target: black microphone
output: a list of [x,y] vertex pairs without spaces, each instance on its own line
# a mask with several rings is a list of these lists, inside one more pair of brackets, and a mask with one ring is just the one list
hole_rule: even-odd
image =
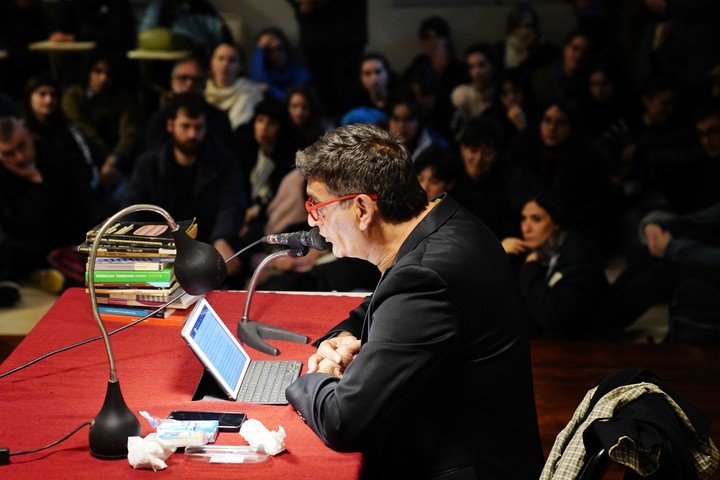
[[308,231],[303,231],[287,233],[271,234],[263,237],[263,242],[270,244],[286,245],[292,248],[305,247],[310,247],[319,250],[326,250],[332,247],[320,234],[317,226]]

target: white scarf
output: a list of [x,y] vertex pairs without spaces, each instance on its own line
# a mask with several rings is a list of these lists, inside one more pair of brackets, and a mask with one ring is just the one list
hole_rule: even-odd
[[253,116],[255,106],[262,100],[263,94],[259,84],[247,78],[242,77],[235,80],[235,81],[230,87],[218,87],[209,79],[206,84],[205,97],[208,102],[216,106],[227,113],[233,130],[249,122]]

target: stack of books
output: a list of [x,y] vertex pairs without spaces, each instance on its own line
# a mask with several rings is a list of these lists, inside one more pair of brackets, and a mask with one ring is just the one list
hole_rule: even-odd
[[[176,250],[168,225],[145,222],[120,221],[108,228],[100,241],[98,248],[94,274],[95,291],[100,313],[105,320],[121,320],[125,317],[143,317],[147,315],[157,318],[168,318],[178,310],[185,310],[196,302],[199,297],[186,294],[176,281],[173,268]],[[85,242],[78,246],[79,251],[89,253],[101,224],[87,232]],[[177,223],[193,239],[197,232],[197,225],[193,219]],[[166,307],[156,312],[157,308],[168,302],[172,302]],[[86,285],[89,278],[88,269],[86,269]]]

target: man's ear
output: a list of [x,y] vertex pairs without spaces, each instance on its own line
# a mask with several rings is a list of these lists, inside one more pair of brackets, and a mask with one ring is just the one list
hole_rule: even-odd
[[167,122],[166,123],[166,128],[167,132],[172,134],[175,120],[172,118],[168,118]]
[[362,194],[354,199],[354,204],[356,208],[358,224],[358,226],[362,231],[366,231],[373,222],[375,217],[378,213],[377,208],[377,202],[372,200],[368,195]]

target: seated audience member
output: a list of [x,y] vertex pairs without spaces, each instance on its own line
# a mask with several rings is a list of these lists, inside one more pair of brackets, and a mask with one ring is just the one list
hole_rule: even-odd
[[693,133],[691,126],[678,111],[679,101],[677,88],[665,78],[656,77],[644,85],[640,96],[641,110],[628,118],[629,130],[620,146],[617,164],[618,178],[625,194],[623,216],[623,237],[627,254],[632,256],[637,245],[637,224],[649,210],[660,209],[683,213],[702,208],[719,199],[714,188],[707,190],[701,188],[712,184],[712,177],[717,179],[720,172],[713,165],[717,162],[705,162],[697,146],[697,135]]
[[[201,95],[189,92],[174,95],[168,113],[167,129],[170,134],[169,140],[162,145],[144,153],[139,157],[123,198],[123,206],[141,203],[154,204],[166,209],[176,219],[196,218],[198,226],[197,240],[212,244],[226,260],[235,253],[237,238],[247,206],[246,180],[236,154],[227,149],[216,137],[207,135],[205,115],[205,103]],[[228,273],[231,277],[239,272],[240,262],[235,259],[228,264]]]
[[422,52],[415,57],[403,73],[404,83],[409,83],[409,80],[418,74],[427,75],[428,68],[437,75],[439,80],[436,89],[431,93],[449,100],[451,91],[457,86],[468,81],[467,69],[462,61],[458,60],[455,56],[450,26],[444,18],[437,16],[432,16],[423,20],[420,26],[418,35]]
[[581,104],[584,115],[586,130],[590,141],[599,148],[608,166],[611,183],[624,194],[631,191],[624,191],[629,185],[623,185],[623,177],[625,173],[619,164],[619,150],[622,144],[627,141],[629,133],[629,125],[632,101],[627,93],[624,82],[619,71],[609,61],[597,61],[588,70],[588,86],[586,95],[581,100]]
[[527,2],[519,2],[508,13],[505,38],[498,44],[496,48],[500,57],[499,67],[505,70],[515,70],[524,78],[531,78],[536,70],[553,62],[560,56],[558,49],[543,36],[540,27],[540,18],[535,9]]
[[425,126],[431,128],[447,139],[453,139],[452,121],[454,114],[454,108],[450,100],[450,94],[442,90],[440,75],[430,66],[414,68],[404,79],[403,90],[411,92],[421,108],[421,118]]
[[[314,432],[333,450],[362,452],[361,478],[475,478],[485,474],[500,478],[536,478],[543,464],[534,403],[528,347],[521,302],[509,263],[496,237],[448,195],[429,203],[415,176],[407,151],[399,139],[380,127],[365,124],[340,127],[297,155],[296,166],[308,180],[308,220],[331,244],[335,256],[360,258],[372,262],[384,276],[371,296],[319,341],[318,352],[308,359],[308,371],[285,390],[287,399]],[[429,408],[444,412],[442,421],[428,422],[420,419]],[[483,394],[492,383],[493,394]]]
[[678,2],[671,0],[643,2],[645,9],[645,26],[635,26],[644,30],[634,57],[635,61],[634,65],[641,84],[653,77],[664,76],[671,78],[683,100],[692,105],[703,97],[702,92],[708,71],[720,61],[720,30],[714,27],[720,22],[720,5],[710,0],[704,0],[692,5],[686,2]]
[[694,280],[711,283],[717,286],[720,270],[720,202],[705,209],[678,216],[668,212],[658,211],[650,212],[640,223],[640,237],[645,255],[632,255],[628,265],[613,284],[613,318],[621,328],[632,324],[654,304],[669,302],[677,288],[684,282]]
[[409,95],[402,95],[390,99],[388,105],[388,128],[393,134],[397,135],[403,139],[413,161],[415,161],[423,151],[432,146],[438,146],[444,148],[449,146],[448,141],[432,129],[425,126],[422,121],[420,107],[413,97]]
[[309,85],[301,85],[290,90],[287,96],[287,101],[288,113],[291,121],[299,132],[301,139],[301,147],[303,148],[310,145],[323,134],[331,128],[324,120],[323,110],[318,97],[313,87]]
[[503,142],[500,128],[494,121],[482,118],[478,118],[469,123],[460,140],[460,152],[464,168],[452,192],[458,202],[479,218],[500,238],[517,231],[517,222],[522,200],[537,187],[537,180],[527,169],[507,161],[503,156]]
[[465,121],[479,117],[491,107],[495,101],[496,77],[496,62],[491,47],[485,44],[475,44],[465,49],[465,61],[471,82],[458,85],[451,91],[451,100],[454,106]]
[[263,230],[267,220],[267,208],[275,196],[282,181],[291,171],[293,167],[294,154],[298,150],[300,142],[296,131],[290,123],[285,105],[281,102],[268,97],[257,105],[253,120],[249,124],[238,131],[237,142],[245,171],[245,176],[249,182],[249,193],[250,203],[241,232],[244,242],[250,243],[263,235]]
[[449,149],[436,146],[432,146],[422,152],[414,162],[415,170],[418,176],[418,180],[428,196],[428,200],[432,201],[443,193],[451,191],[455,185],[461,173],[462,166],[456,155]]
[[[658,192],[657,174],[669,165],[667,160],[674,158],[680,148],[685,148],[690,142],[690,132],[681,122],[678,113],[678,93],[676,87],[665,78],[658,77],[648,82],[643,86],[640,96],[640,110],[632,112],[628,119],[628,132],[620,146],[616,169],[619,170],[619,179],[627,183],[632,182],[638,196],[644,196],[654,200]],[[657,208],[663,205],[651,204],[649,208]]]
[[[176,61],[172,69],[170,79],[170,97],[175,94],[192,92],[202,95],[204,91],[207,75],[206,69],[199,57],[192,56]],[[217,137],[230,148],[234,147],[232,132],[228,115],[216,106],[206,102],[205,111],[208,134]],[[169,134],[167,130],[167,115],[166,108],[171,98],[167,98],[160,110],[153,113],[148,122],[145,134],[145,150],[150,149],[166,141]]]
[[586,74],[586,68],[589,60],[591,44],[588,36],[581,31],[574,31],[567,36],[563,45],[561,58],[535,71],[531,79],[532,92],[537,105],[541,106],[560,98],[569,97],[577,101],[581,99],[587,85]]
[[[84,240],[86,232],[104,218],[95,216],[97,204],[95,196],[78,167],[85,167],[69,158],[62,158],[66,153],[62,151],[37,151],[30,131],[17,118],[1,117],[0,122],[0,233],[0,280],[25,281],[33,274],[50,268],[48,256],[59,249],[73,250]],[[45,285],[46,289],[57,293],[63,286],[63,278],[59,273],[59,283],[53,286]]]
[[260,84],[266,95],[269,95],[278,100],[284,100],[291,89],[297,86],[307,84],[310,79],[308,71],[295,59],[291,45],[284,32],[279,27],[268,27],[261,30],[257,35],[250,68],[250,77]]
[[250,122],[253,117],[255,107],[263,98],[262,90],[260,85],[247,77],[242,76],[241,50],[234,43],[222,42],[215,47],[212,55],[210,65],[210,75],[205,88],[205,97],[207,101],[224,111],[228,114],[233,131]]
[[149,0],[139,19],[139,28],[141,32],[150,28],[162,27],[170,29],[182,42],[206,57],[210,56],[214,47],[221,41],[231,41],[232,37],[225,25],[221,16],[215,8],[210,0]]
[[536,123],[536,111],[529,87],[517,71],[506,71],[501,73],[497,82],[496,99],[494,103],[486,112],[487,117],[495,119],[501,127],[507,144],[518,134],[525,131],[528,127]]
[[[674,169],[674,182],[668,182],[665,192],[671,201],[662,199],[656,203],[665,207],[670,206],[674,207],[669,214],[692,217],[692,212],[708,209],[720,203],[720,195],[716,187],[720,179],[720,101],[709,100],[698,107],[694,114],[697,148],[684,156]],[[630,230],[632,236],[627,248],[628,264],[613,284],[614,300],[614,316],[622,328],[636,321],[651,305],[669,301],[680,282],[677,271],[679,263],[666,258],[665,249],[657,247],[656,253],[662,251],[663,255],[652,255],[644,241],[645,233],[640,237],[640,241],[636,240],[638,228],[642,229],[648,211],[643,209],[644,217],[630,225],[636,227]],[[678,229],[678,222],[667,223],[656,221],[655,231],[661,227],[674,236],[705,243],[716,244],[720,235],[711,226],[712,222],[703,225],[697,222],[692,228]],[[656,236],[669,242],[669,236]],[[685,271],[689,268],[682,268],[682,277],[686,277]],[[689,205],[698,205],[695,210],[690,210]]]
[[541,192],[524,204],[521,214],[521,224],[522,238],[510,237],[502,239],[502,246],[517,264],[519,285],[527,307],[532,336],[550,338],[592,338],[609,334],[603,326],[604,309],[609,299],[610,286],[605,275],[602,255],[594,242],[566,225],[562,207],[556,197],[547,192]]
[[543,110],[539,126],[535,126],[517,137],[509,147],[507,153],[507,161],[526,168],[536,176],[541,185],[557,194],[565,207],[569,222],[587,236],[596,240],[604,251],[615,247],[619,231],[611,216],[610,199],[607,174],[604,164],[585,136],[579,106],[569,98],[552,103]]
[[[99,173],[88,142],[78,128],[67,120],[59,107],[59,92],[57,84],[52,80],[46,77],[37,76],[29,79],[26,85],[26,92],[23,100],[24,120],[26,126],[33,136],[35,147],[42,157],[56,160],[58,152],[62,152],[63,160],[72,162],[71,168],[82,174],[81,179],[89,186],[94,189],[98,187]],[[62,169],[62,164],[57,166]]]
[[621,135],[627,131],[630,112],[631,99],[628,93],[627,85],[620,71],[610,62],[606,60],[598,60],[588,68],[588,84],[587,93],[580,101],[586,122],[586,127],[592,141],[597,144],[607,141],[606,138]]
[[[717,342],[720,338],[720,202],[710,208],[688,215],[655,223],[647,223],[643,229],[649,253],[654,257],[665,259],[673,264],[673,277],[671,281],[669,331],[668,339],[678,341]],[[674,235],[689,235],[684,237]]]
[[139,106],[135,97],[119,88],[114,82],[115,76],[114,66],[108,56],[100,52],[91,60],[84,84],[73,84],[63,94],[61,106],[66,117],[78,127],[88,141],[94,158],[98,162],[101,182],[110,192],[114,192],[132,170],[135,158],[141,146],[143,128]]
[[376,109],[383,112],[387,107],[388,100],[393,93],[396,87],[396,83],[395,74],[391,68],[387,59],[382,53],[376,52],[365,53],[360,64],[359,75],[355,95],[352,102],[353,108],[362,107]]

